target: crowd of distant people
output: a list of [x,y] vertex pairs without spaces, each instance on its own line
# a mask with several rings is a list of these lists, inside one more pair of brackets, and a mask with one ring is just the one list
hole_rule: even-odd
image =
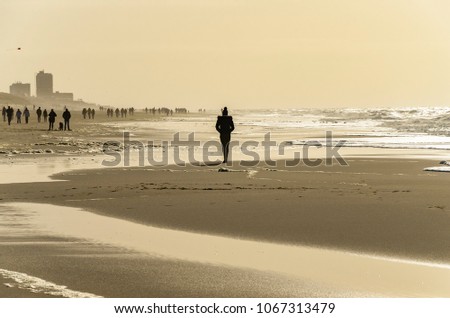
[[[31,114],[27,106],[23,110],[23,111],[19,108],[16,110],[10,106],[3,106],[2,110],[2,114],[3,122],[6,122],[10,126],[13,121],[14,116],[17,124],[22,124],[22,118],[24,118],[26,124],[28,124]],[[47,109],[42,110],[40,106],[36,111],[36,117],[39,124],[43,120],[44,123],[48,123],[48,131],[54,130],[54,123],[55,125],[57,114],[52,108],[48,113]],[[64,122],[60,122],[58,129],[61,130],[70,130],[70,122],[71,114],[69,110],[65,106],[62,116]],[[33,110],[36,108],[33,106]]]
[[134,107],[129,107],[131,108],[116,108],[115,110],[112,108],[107,108],[106,112],[107,116],[107,117],[111,117],[111,118],[115,116],[117,118],[121,117],[122,118],[126,118],[127,116],[128,115],[133,116],[135,111]]
[[[28,124],[31,116],[30,110],[26,106],[23,110],[19,109],[14,110],[11,106],[4,107],[2,109],[2,113],[3,121],[8,123],[9,126],[14,121],[18,124],[22,124],[22,119],[24,119],[25,124]],[[48,131],[55,129],[54,125],[58,116],[54,109],[47,110],[40,107],[36,108],[33,104],[33,109],[36,113],[37,123],[48,123]],[[135,111],[135,107],[123,108],[113,108],[101,106],[97,109],[102,112],[106,112],[107,118],[125,118],[128,116],[134,116]],[[174,114],[186,114],[190,112],[185,108],[176,108],[173,110],[166,107],[155,108],[157,107],[150,108],[146,107],[144,110],[146,114],[155,115],[171,116]],[[59,122],[58,130],[70,130],[70,124],[71,114],[65,106],[62,115],[63,122]],[[83,119],[87,119],[94,120],[96,115],[96,110],[93,108],[83,108],[81,112]]]
[[185,108],[176,108],[173,110],[166,107],[158,108],[154,108],[156,107],[150,108],[146,107],[144,110],[146,114],[156,115],[162,115],[171,116],[175,113],[176,114],[186,114],[190,112]]

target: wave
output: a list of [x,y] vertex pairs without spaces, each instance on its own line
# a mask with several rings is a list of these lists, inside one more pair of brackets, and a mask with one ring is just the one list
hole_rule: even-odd
[[6,283],[5,286],[10,287],[16,287],[20,289],[24,289],[29,291],[33,293],[40,293],[59,297],[72,298],[102,298],[102,297],[91,293],[87,293],[73,290],[69,289],[65,286],[56,284],[42,279],[37,277],[31,276],[27,274],[3,269],[0,269],[0,275],[6,279],[10,279],[14,281],[14,283]]

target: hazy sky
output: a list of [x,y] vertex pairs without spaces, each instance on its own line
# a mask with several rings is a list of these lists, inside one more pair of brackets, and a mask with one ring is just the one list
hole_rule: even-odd
[[225,105],[236,108],[255,107],[375,106],[450,105],[450,0],[184,0],[73,0],[0,0],[0,91],[8,92],[10,83],[17,81],[30,82],[35,95],[34,75],[41,69],[54,74],[54,90],[74,93],[76,99],[119,106],[185,106],[215,108]]

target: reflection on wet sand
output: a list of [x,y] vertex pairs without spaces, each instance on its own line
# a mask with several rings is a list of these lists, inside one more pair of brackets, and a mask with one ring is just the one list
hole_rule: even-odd
[[25,212],[31,216],[29,222],[39,229],[49,233],[86,239],[119,246],[161,257],[209,264],[230,266],[286,274],[295,278],[303,278],[320,283],[333,285],[344,290],[360,290],[372,295],[401,296],[450,296],[450,266],[402,259],[384,258],[368,255],[360,255],[344,252],[268,243],[163,229],[98,215],[78,209],[42,204],[15,203],[14,208]]

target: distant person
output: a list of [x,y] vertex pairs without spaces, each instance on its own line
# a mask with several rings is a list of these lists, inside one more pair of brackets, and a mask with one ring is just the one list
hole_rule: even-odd
[[29,120],[30,114],[30,113],[27,107],[26,107],[23,113],[23,114],[25,118],[25,122],[27,125]]
[[65,111],[64,111],[62,116],[64,120],[64,132],[67,128],[68,131],[71,131],[70,126],[70,122],[71,114],[67,108],[66,109]]
[[41,107],[37,107],[39,108],[36,110],[37,120],[38,118],[38,123],[42,122],[41,121],[42,112]]
[[17,123],[20,124],[21,124],[22,111],[21,113],[20,109],[17,109],[16,114]]
[[86,118],[87,111],[86,108],[83,108],[82,112],[83,118],[83,119],[87,119]]
[[48,113],[46,109],[44,109],[43,114],[44,123],[48,122],[47,121]]
[[4,105],[2,109],[2,115],[4,123],[6,120],[6,108]]
[[8,121],[8,125],[10,125],[14,115],[14,109],[9,106],[8,107],[6,111]]
[[218,116],[215,128],[219,132],[220,136],[220,140],[222,145],[222,149],[224,158],[223,163],[227,163],[229,151],[229,145],[231,138],[231,132],[235,129],[233,121],[232,116],[228,116],[228,111],[226,106],[222,111],[222,116]]
[[92,111],[91,108],[88,108],[87,112],[88,118],[89,119],[91,119],[91,115]]
[[52,108],[48,115],[49,127],[49,131],[54,129],[54,126],[55,120],[57,116],[57,115]]
[[95,113],[96,113],[94,108],[93,110],[92,108],[91,113],[92,119],[95,119]]
[[115,111],[116,117],[117,119],[119,116],[120,111],[119,110],[117,107]]

